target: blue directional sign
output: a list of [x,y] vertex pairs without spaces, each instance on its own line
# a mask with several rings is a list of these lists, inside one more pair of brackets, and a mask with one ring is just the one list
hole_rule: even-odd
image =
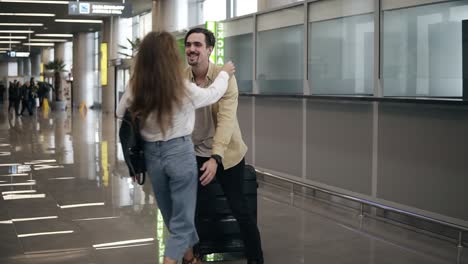
[[132,9],[130,3],[117,3],[95,2],[84,2],[78,1],[80,2],[69,2],[68,15],[103,16],[112,16],[131,17]]
[[79,3],[79,13],[82,14],[90,14],[90,3]]

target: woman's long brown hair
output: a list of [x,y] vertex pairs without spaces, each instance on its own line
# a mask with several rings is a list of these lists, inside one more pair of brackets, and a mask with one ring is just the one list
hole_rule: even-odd
[[[185,95],[186,89],[183,76],[183,65],[175,39],[169,32],[149,32],[142,41],[136,55],[136,60],[130,82],[130,86],[132,90],[133,98],[129,108],[134,117],[144,121],[151,113],[155,113],[156,121],[161,130],[164,135],[167,130],[172,124],[172,117],[176,108],[180,108]],[[143,126],[145,122],[141,122]]]

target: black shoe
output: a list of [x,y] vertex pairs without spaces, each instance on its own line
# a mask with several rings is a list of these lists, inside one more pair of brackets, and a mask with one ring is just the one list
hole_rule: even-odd
[[258,259],[260,260],[248,260],[247,264],[264,264],[264,260],[262,259]]

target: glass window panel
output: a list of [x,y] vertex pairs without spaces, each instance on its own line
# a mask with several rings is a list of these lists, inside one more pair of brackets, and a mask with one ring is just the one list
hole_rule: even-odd
[[8,62],[8,76],[18,76],[18,63],[16,62]]
[[226,17],[226,1],[224,0],[205,0],[203,3],[203,22],[210,21],[220,21],[225,19]]
[[126,58],[128,57],[122,54],[126,54],[131,55],[132,51],[131,50],[131,44],[127,41],[130,40],[132,41],[133,29],[132,25],[133,23],[133,19],[131,18],[120,18],[118,21],[119,25],[118,36],[118,43],[120,46],[124,46],[128,49],[124,49],[119,47],[119,52],[118,57],[121,58]]
[[304,9],[302,5],[298,7],[290,8],[264,14],[258,16],[257,29],[258,31],[262,31],[297,25],[303,25],[304,21]]
[[303,94],[304,46],[304,15],[303,6],[292,8],[262,15],[258,17],[257,53],[257,82],[260,93],[289,94]]
[[224,23],[224,32],[225,36],[224,43],[224,55],[226,61],[231,60],[236,64],[236,75],[239,91],[240,92],[252,93],[253,91],[253,50],[253,18],[246,18],[244,19]]
[[398,9],[399,8],[409,7],[423,5],[440,2],[447,2],[447,0],[382,0],[382,10]]
[[374,0],[355,0],[351,1],[347,0],[325,0],[312,3],[309,6],[308,13],[309,11],[309,22],[321,21],[324,20],[365,14],[369,14],[375,11],[374,4]]
[[237,2],[235,6],[236,8],[236,16],[241,16],[257,12],[258,2],[257,0],[232,0]]
[[139,25],[140,39],[143,39],[146,35],[148,33],[152,31],[152,14],[151,12],[140,16]]
[[140,17],[138,16],[136,16],[132,18],[132,34],[133,38],[132,39],[134,40],[138,38],[141,38],[139,30]]
[[309,85],[313,94],[369,95],[373,94],[374,48],[374,5],[372,0],[358,0],[354,1],[338,0],[316,2],[309,5],[309,40],[308,73]]
[[262,9],[263,10],[274,8],[276,8],[290,4],[291,4],[302,1],[303,0],[263,0],[261,1],[260,2],[260,6]]
[[462,97],[462,87],[463,83],[462,72],[462,38],[461,21],[468,18],[468,1],[464,0],[393,10],[383,12],[383,77],[383,91],[385,96],[413,96],[436,97]]

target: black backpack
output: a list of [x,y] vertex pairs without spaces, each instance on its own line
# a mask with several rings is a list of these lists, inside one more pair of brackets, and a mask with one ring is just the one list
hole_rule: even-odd
[[146,167],[144,153],[144,141],[140,134],[140,130],[139,121],[137,117],[133,123],[132,114],[127,110],[124,115],[119,132],[119,136],[121,143],[122,148],[125,161],[128,167],[130,176],[135,180],[141,185],[145,183]]

